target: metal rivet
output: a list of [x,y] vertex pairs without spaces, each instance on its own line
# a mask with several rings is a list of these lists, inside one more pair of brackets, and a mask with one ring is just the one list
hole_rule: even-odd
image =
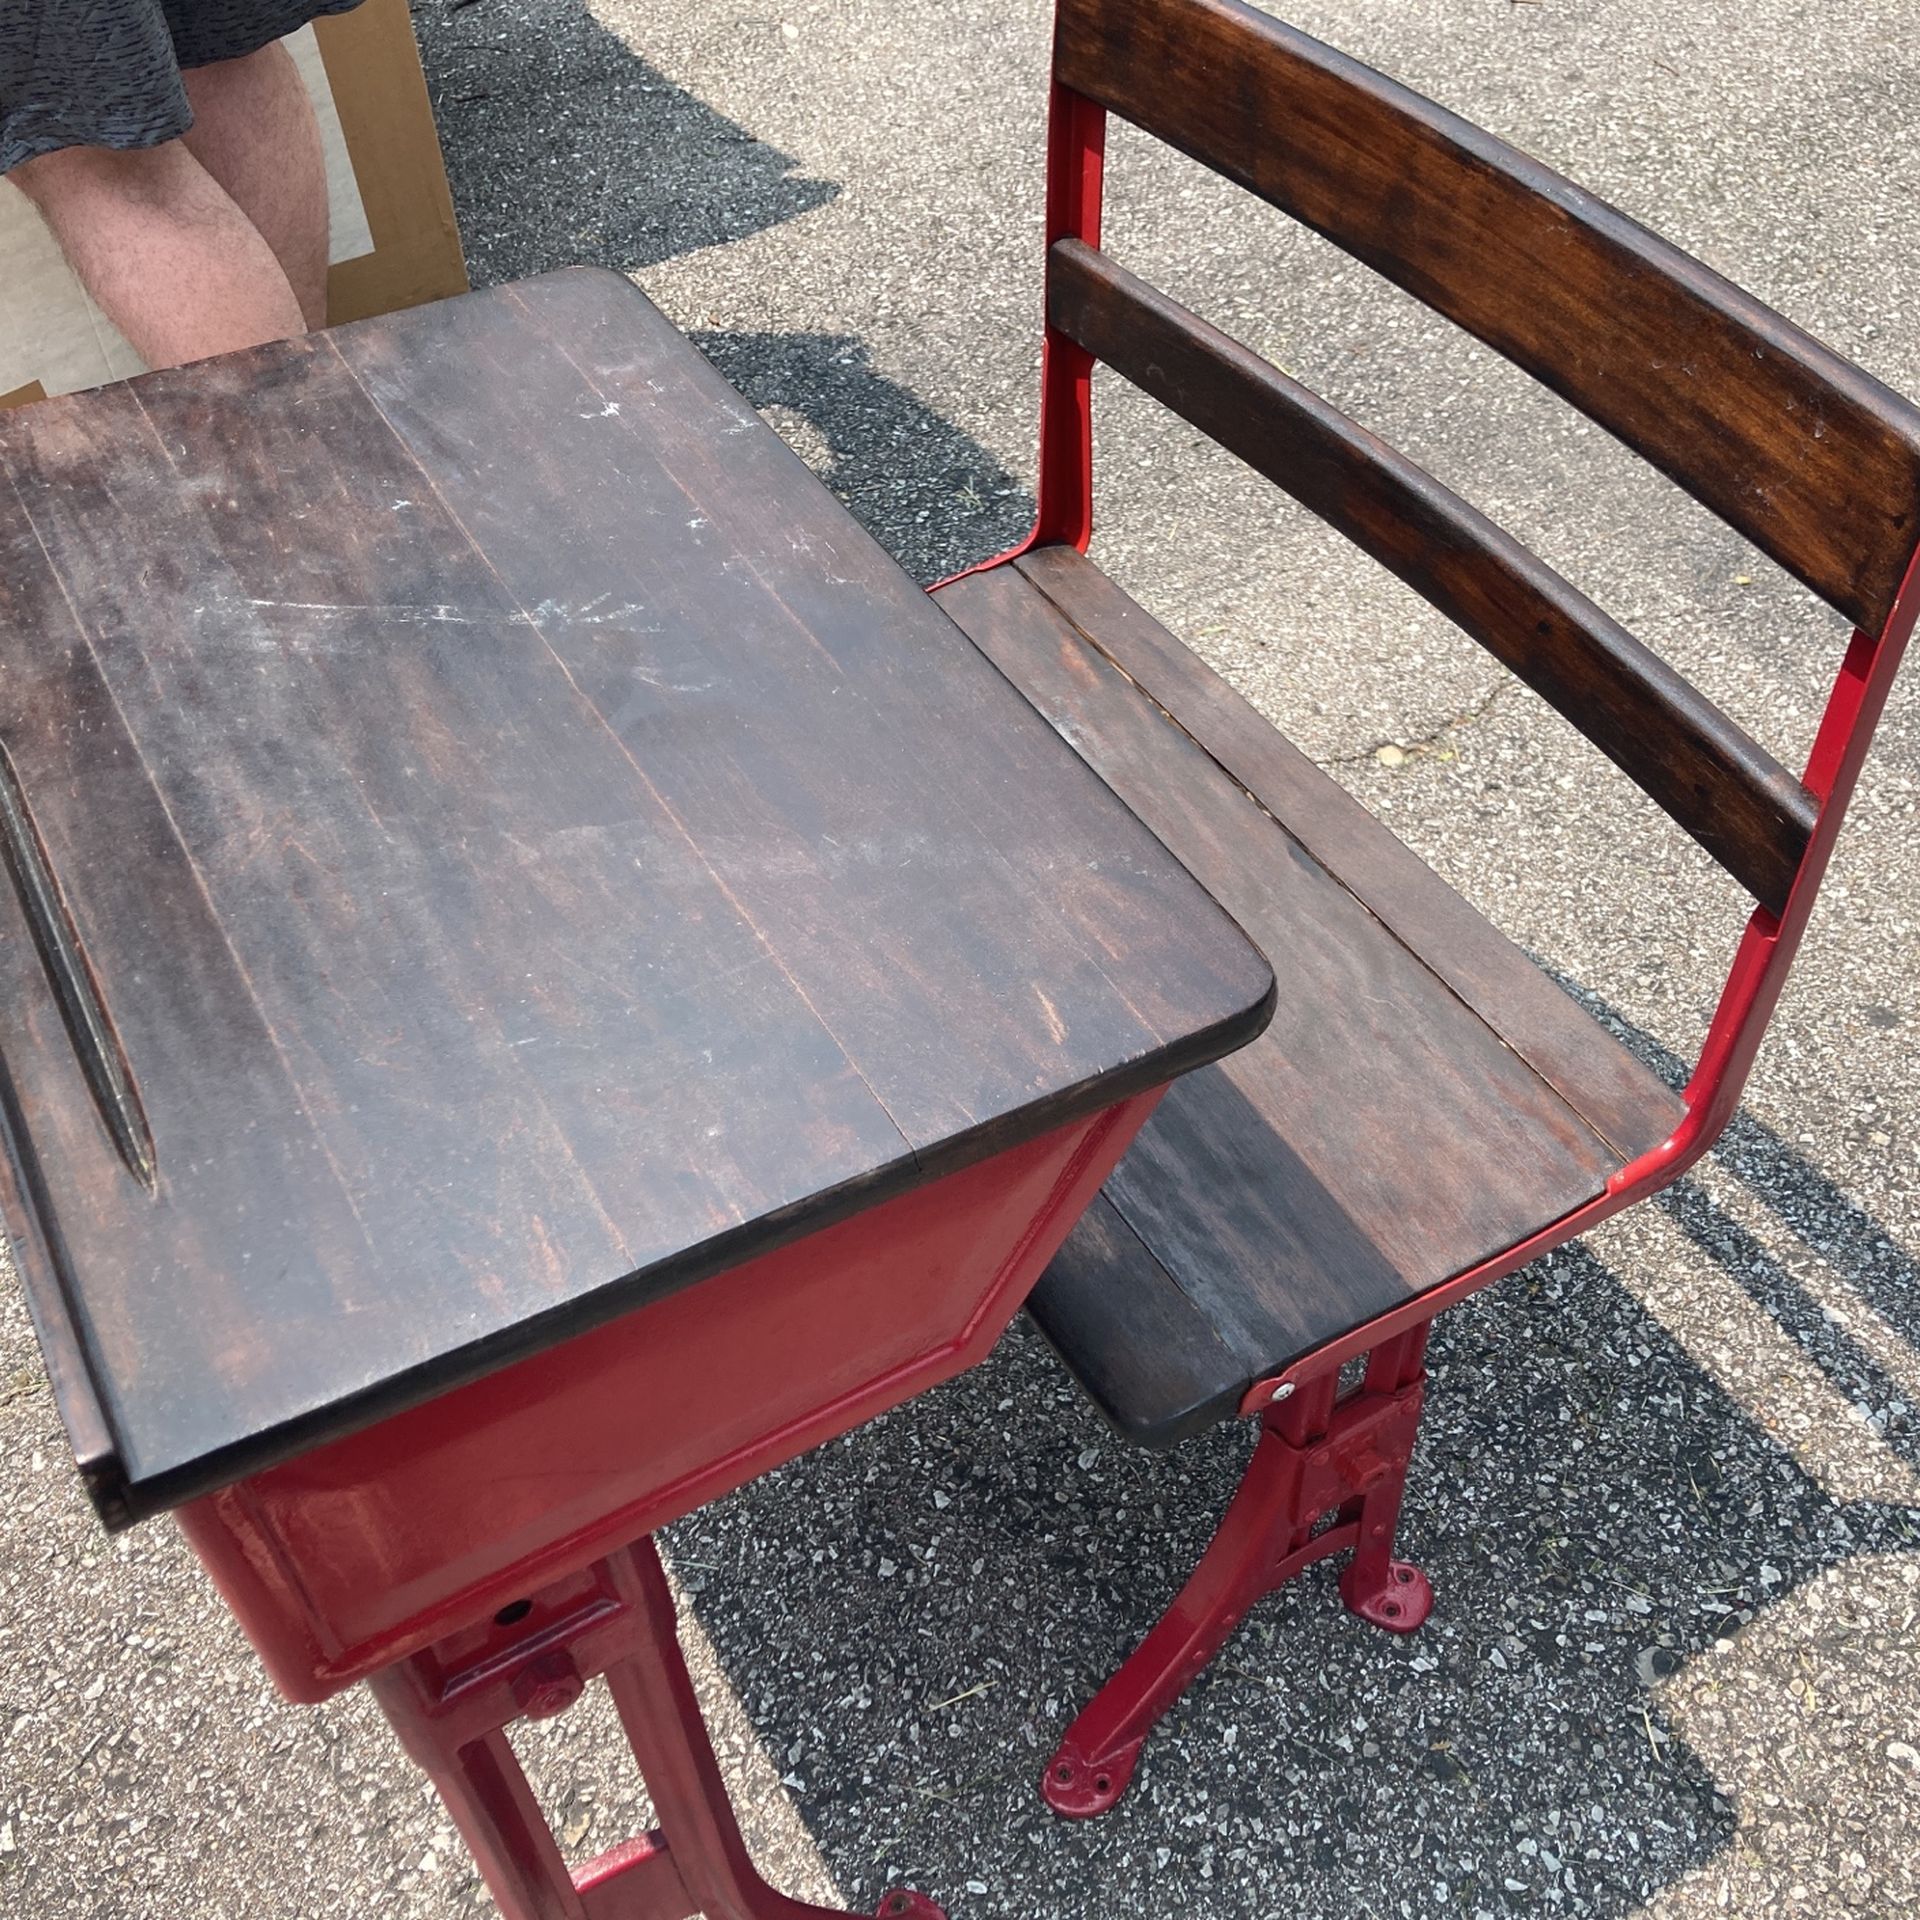
[[580,1697],[584,1684],[572,1660],[564,1650],[556,1650],[531,1661],[514,1676],[510,1689],[521,1716],[534,1720],[550,1718],[562,1713]]
[[1295,1382],[1283,1382],[1273,1389],[1270,1399],[1274,1403],[1279,1403],[1291,1397],[1295,1390]]

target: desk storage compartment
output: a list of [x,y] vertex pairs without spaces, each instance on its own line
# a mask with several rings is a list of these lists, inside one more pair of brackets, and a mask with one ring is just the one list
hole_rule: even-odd
[[989,1350],[1159,1098],[1157,1090],[1020,1145],[643,1307],[613,1323],[179,1509],[183,1528],[288,1697],[312,1702],[658,1527],[976,1363]]

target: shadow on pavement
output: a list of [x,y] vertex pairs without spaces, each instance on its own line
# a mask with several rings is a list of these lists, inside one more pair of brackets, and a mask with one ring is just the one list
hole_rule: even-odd
[[[1735,1812],[1663,1709],[1659,1683],[1838,1565],[1920,1547],[1920,1510],[1833,1498],[1690,1358],[1601,1259],[1576,1243],[1439,1321],[1432,1399],[1402,1538],[1437,1588],[1433,1621],[1399,1642],[1346,1616],[1325,1568],[1265,1603],[1148,1747],[1132,1795],[1106,1820],[1068,1826],[1041,1809],[1033,1779],[1067,1719],[1149,1626],[1201,1549],[1237,1478],[1249,1440],[1225,1428],[1162,1457],[1134,1452],[1109,1435],[1023,1320],[984,1368],[673,1528],[670,1543],[705,1627],[839,1881],[856,1905],[892,1880],[922,1884],[967,1914],[1189,1913],[1199,1920],[1257,1915],[1630,1913],[1687,1872],[1735,1857]],[[1722,1159],[1891,1317],[1913,1265],[1841,1191],[1758,1122],[1739,1121]],[[1690,1182],[1668,1202],[1701,1259],[1725,1264],[1764,1306],[1819,1316]],[[1829,1325],[1815,1353],[1840,1376],[1869,1362]]]
[[[838,185],[796,175],[793,161],[666,79],[596,20],[583,0],[414,0],[412,11],[471,277],[476,287],[577,263],[629,272],[763,230],[831,202]],[[1018,540],[1032,523],[1032,498],[980,445],[873,368],[865,343],[850,335],[714,331],[692,336],[721,372],[774,419],[845,503],[916,577],[927,583]]]
[[[1826,1266],[1851,1298],[1840,1310],[1815,1295],[1787,1264],[1694,1179],[1684,1179],[1654,1199],[1702,1255],[1716,1263],[1803,1350],[1848,1402],[1864,1408],[1874,1433],[1912,1465],[1920,1468],[1920,1409],[1910,1405],[1911,1387],[1891,1374],[1853,1329],[1866,1313],[1878,1318],[1920,1369],[1920,1263],[1799,1149],[1741,1108],[1707,1162],[1730,1174]],[[1554,978],[1676,1090],[1684,1085],[1691,1065],[1594,995],[1555,971]]]
[[923,585],[1009,546],[1025,535],[1034,521],[1034,498],[983,446],[872,366],[867,346],[856,336],[818,333],[698,332],[691,337],[724,376],[776,425],[844,503]]
[[567,265],[596,264],[626,272],[754,233],[824,205],[839,193],[837,184],[795,176],[793,161],[664,78],[596,20],[583,0],[413,0],[412,13],[473,284],[482,286]]

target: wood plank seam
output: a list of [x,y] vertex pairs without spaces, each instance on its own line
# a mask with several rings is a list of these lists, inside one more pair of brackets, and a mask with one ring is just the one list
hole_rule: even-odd
[[[359,374],[328,335],[323,337],[408,459],[413,463],[454,526],[488,570],[530,630],[538,635],[566,682],[620,749],[641,783],[702,864],[723,896],[833,1043],[899,1137],[916,1169],[922,1165],[917,1147],[775,947],[716,869],[680,814],[666,800],[608,716],[580,686],[533,612],[520,602],[464,521],[448,502],[433,477]],[[525,302],[509,287],[506,295],[538,324]],[[548,336],[551,343],[579,371],[577,363]]]
[[1173,1290],[1188,1307],[1222,1355],[1249,1374],[1264,1364],[1258,1360],[1249,1361],[1246,1355],[1227,1341],[1213,1318],[1182,1282],[1177,1272],[1168,1267],[1141,1231],[1122,1198],[1103,1187],[1100,1196],[1119,1223]]
[[[1155,1020],[1129,998],[1113,978],[1110,970],[1101,963],[1100,954],[1093,944],[1081,938],[1078,942],[1088,962],[1098,970],[1117,998],[1138,1021],[1146,1032],[1162,1038],[1159,1027]],[[766,590],[770,598],[801,633],[806,631],[805,623],[780,593],[777,586],[751,558],[743,560],[747,570]],[[558,355],[577,372],[589,389],[605,402],[611,400],[611,395],[548,328],[542,328],[543,333]],[[510,285],[503,289],[506,298],[526,315],[530,322],[539,325],[538,317],[518,290]],[[898,1128],[899,1123],[867,1079],[866,1074],[849,1054],[849,1061],[878,1103]],[[1012,866],[998,849],[990,848],[988,852],[1011,878],[1015,877]],[[670,464],[662,460],[662,470],[677,485],[681,485]],[[621,423],[637,437],[641,430],[623,417]],[[681,490],[692,506],[699,506],[694,497],[682,484]],[[804,463],[787,449],[789,457],[797,468],[804,469]],[[920,1164],[918,1151],[909,1138],[909,1148],[914,1154],[916,1165]],[[832,1029],[829,1023],[815,1012],[831,1035]],[[812,1003],[803,992],[802,996],[812,1010]],[[753,924],[741,909],[749,925]]]
[[[150,763],[105,665],[93,628],[82,617],[65,576],[35,524],[17,482],[9,472],[9,484],[60,591],[96,679],[141,766],[143,777],[216,934],[265,1034],[309,1132],[315,1140],[369,1253],[373,1243],[355,1200],[350,1181],[331,1150],[312,1111],[305,1090],[219,908],[207,872],[181,828],[173,806]],[[170,467],[178,464],[140,396],[138,380],[112,390],[129,397]]]

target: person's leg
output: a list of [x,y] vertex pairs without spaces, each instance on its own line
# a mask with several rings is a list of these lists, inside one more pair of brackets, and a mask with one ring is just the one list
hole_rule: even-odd
[[306,327],[300,302],[266,238],[180,140],[125,153],[96,147],[68,147],[22,162],[7,175],[33,199],[82,283],[149,366],[168,366],[299,333]]
[[221,186],[271,247],[300,305],[308,327],[324,326],[329,236],[328,192],[321,136],[304,84],[285,45],[276,42],[248,56],[184,71],[183,78],[195,118],[184,140],[189,151]]

